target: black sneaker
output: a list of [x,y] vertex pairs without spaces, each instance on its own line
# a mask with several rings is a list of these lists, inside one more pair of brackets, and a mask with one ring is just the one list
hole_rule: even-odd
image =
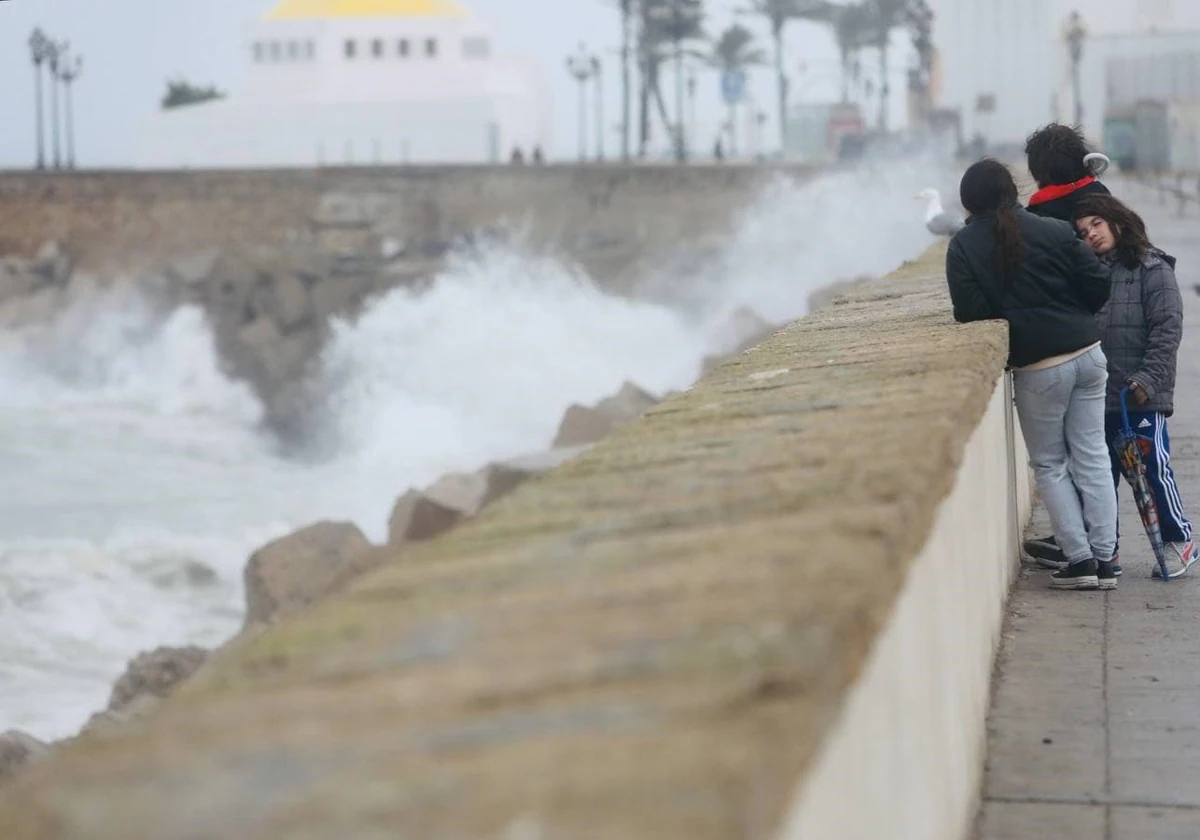
[[1099,588],[1098,571],[1098,564],[1093,558],[1072,564],[1066,568],[1051,575],[1051,587],[1055,589],[1072,590],[1095,590]]
[[1054,536],[1050,535],[1046,537],[1040,537],[1025,541],[1023,545],[1024,551],[1042,567],[1060,571],[1068,566],[1066,559]]
[[1099,590],[1115,590],[1117,587],[1117,578],[1120,574],[1116,571],[1119,567],[1115,562],[1097,562],[1097,577]]

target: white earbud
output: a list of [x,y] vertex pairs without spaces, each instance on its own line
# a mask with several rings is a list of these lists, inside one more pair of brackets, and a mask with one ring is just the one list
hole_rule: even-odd
[[1090,170],[1093,176],[1098,177],[1104,173],[1108,169],[1111,164],[1110,159],[1105,155],[1101,153],[1090,153],[1084,157],[1083,161],[1085,166]]

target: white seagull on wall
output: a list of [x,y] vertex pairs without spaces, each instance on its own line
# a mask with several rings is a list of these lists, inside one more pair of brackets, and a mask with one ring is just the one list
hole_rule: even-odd
[[964,227],[964,221],[958,215],[949,213],[944,209],[939,191],[933,188],[926,188],[915,197],[919,199],[927,200],[928,204],[925,221],[926,227],[930,233],[936,236],[952,236]]

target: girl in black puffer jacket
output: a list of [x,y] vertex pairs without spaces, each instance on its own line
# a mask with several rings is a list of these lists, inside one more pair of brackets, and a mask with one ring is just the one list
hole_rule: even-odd
[[1095,316],[1110,297],[1110,273],[1064,221],[1040,218],[1022,209],[1011,173],[998,161],[984,160],[971,166],[961,180],[960,199],[971,217],[949,245],[946,267],[955,318],[962,322],[1002,319],[1009,323],[1009,354],[1018,416],[1039,490],[1068,566],[1052,575],[1052,587],[1064,589],[1115,589],[1116,575],[1112,561],[1116,540],[1116,496],[1112,489],[1104,426],[1107,368]]

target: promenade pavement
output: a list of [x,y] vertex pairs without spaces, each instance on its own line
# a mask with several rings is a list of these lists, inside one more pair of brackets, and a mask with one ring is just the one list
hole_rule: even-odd
[[[976,840],[1193,840],[1200,837],[1200,566],[1168,585],[1150,578],[1153,558],[1126,486],[1121,495],[1123,577],[1114,593],[1055,592],[1048,589],[1048,572],[1025,568],[1011,598],[994,684],[985,782]],[[1170,422],[1174,465],[1189,518],[1200,527],[1200,298],[1192,285],[1200,281],[1200,212],[1193,208],[1181,219],[1174,203],[1163,206],[1148,190],[1112,181],[1113,191],[1145,215],[1154,242],[1176,256],[1185,309],[1185,335],[1179,358],[1176,411]],[[1044,511],[1038,511],[1032,531],[1050,533]]]

